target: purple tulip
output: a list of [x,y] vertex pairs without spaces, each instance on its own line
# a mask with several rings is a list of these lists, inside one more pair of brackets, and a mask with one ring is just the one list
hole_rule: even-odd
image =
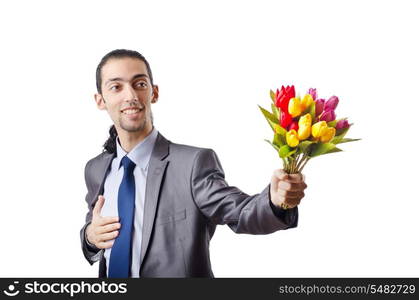
[[335,114],[334,110],[325,110],[321,115],[319,119],[320,121],[324,121],[328,122],[332,121],[336,119],[336,114]]
[[348,128],[350,126],[347,120],[345,119],[341,119],[343,120],[339,120],[336,125],[335,129],[338,130]]
[[318,116],[323,112],[325,103],[325,99],[318,99],[315,101],[316,107],[316,116]]
[[337,96],[333,96],[329,98],[326,102],[324,108],[324,110],[332,110],[336,109],[337,106],[339,102],[339,100]]
[[317,92],[315,88],[309,88],[308,92],[306,93],[309,94],[310,94],[315,102],[316,98],[317,100]]

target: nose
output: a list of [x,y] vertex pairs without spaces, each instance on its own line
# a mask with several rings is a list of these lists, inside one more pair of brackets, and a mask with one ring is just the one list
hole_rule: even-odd
[[124,100],[126,101],[130,101],[137,100],[138,102],[138,98],[137,95],[135,91],[131,85],[127,85],[125,89],[124,90]]

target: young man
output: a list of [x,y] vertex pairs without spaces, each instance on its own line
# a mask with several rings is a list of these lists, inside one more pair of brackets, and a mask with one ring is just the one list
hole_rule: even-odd
[[209,256],[209,244],[217,224],[227,224],[235,233],[268,234],[278,230],[296,227],[298,219],[298,205],[303,197],[306,186],[301,174],[287,175],[281,170],[275,170],[269,183],[260,194],[250,196],[238,189],[227,184],[219,159],[213,150],[173,143],[162,136],[153,125],[151,104],[157,102],[159,94],[158,86],[154,84],[151,69],[146,59],[136,51],[117,49],[104,56],[96,70],[97,92],[95,99],[98,109],[107,111],[113,122],[104,152],[89,161],[85,169],[85,179],[88,192],[86,198],[88,209],[86,223],[80,231],[83,252],[90,265],[99,260],[99,277],[213,277]]

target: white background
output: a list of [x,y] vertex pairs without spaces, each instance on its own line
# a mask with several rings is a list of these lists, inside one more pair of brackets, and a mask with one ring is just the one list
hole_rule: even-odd
[[339,96],[338,117],[348,117],[354,125],[347,136],[363,141],[341,145],[345,152],[320,157],[310,161],[304,172],[308,186],[300,208],[300,219],[298,228],[262,236],[236,235],[226,226],[219,226],[211,243],[211,258],[215,277],[419,276],[418,252],[419,198],[417,194],[418,83],[419,53],[417,34],[418,22],[416,1],[118,1],[86,1],[77,5],[74,1],[9,1],[0,4],[0,84],[1,88],[0,213],[1,242],[0,249],[0,277],[97,277],[98,264],[91,266],[83,258],[78,235],[87,211],[83,173],[85,162],[100,152],[111,122],[107,114],[96,109],[93,98],[95,91],[95,69],[102,56],[116,48],[136,49],[148,59],[160,91],[160,101],[152,106],[156,128],[170,141],[215,149],[218,154],[229,182],[249,194],[259,193],[269,182],[273,170],[282,166],[274,150],[262,139],[271,138],[271,131],[256,105],[270,106],[269,90],[293,83],[302,95],[309,87],[317,87],[320,97]]

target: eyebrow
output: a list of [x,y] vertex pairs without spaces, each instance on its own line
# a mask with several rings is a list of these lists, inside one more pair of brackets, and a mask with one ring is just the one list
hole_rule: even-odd
[[[124,81],[124,79],[119,77],[114,77],[116,78],[111,78],[106,81],[105,85],[106,85],[111,82],[118,81]],[[149,77],[145,74],[138,74],[134,75],[131,79],[132,80],[136,80],[134,79],[145,77]]]

